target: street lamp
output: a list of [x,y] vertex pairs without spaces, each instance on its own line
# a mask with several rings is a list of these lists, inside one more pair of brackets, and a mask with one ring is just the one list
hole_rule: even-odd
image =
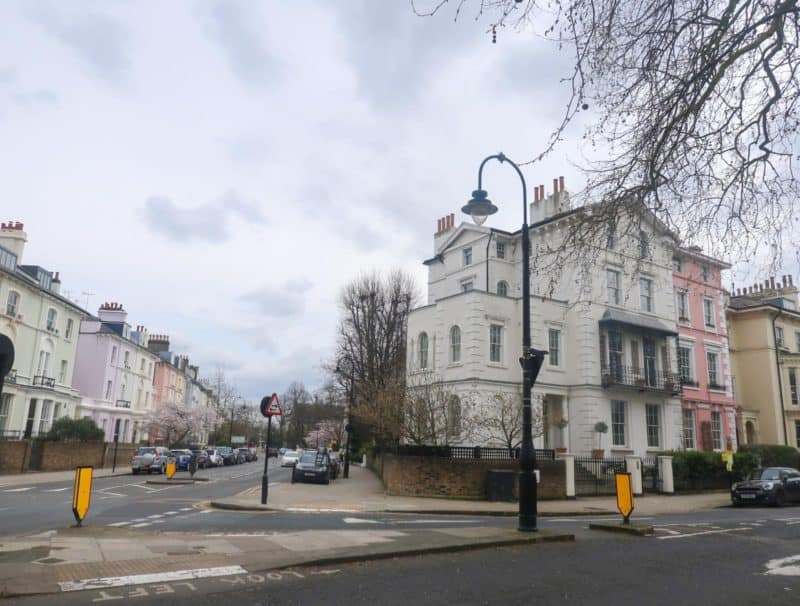
[[537,488],[535,470],[537,466],[532,437],[532,423],[531,392],[547,352],[531,348],[530,321],[530,242],[528,230],[528,209],[526,181],[519,167],[501,153],[486,157],[479,166],[478,185],[469,202],[462,208],[462,212],[471,216],[476,225],[482,225],[487,216],[494,214],[498,209],[488,198],[488,194],[482,187],[482,171],[489,160],[497,160],[501,163],[508,162],[519,175],[522,185],[523,211],[522,240],[522,291],[523,315],[522,356],[519,361],[523,371],[523,416],[519,482],[519,511],[518,530],[523,531],[537,531]]
[[[346,438],[344,458],[343,476],[344,480],[349,478],[350,452],[350,440],[352,431],[351,420],[351,408],[353,403],[354,391],[354,376],[352,364],[350,366],[350,373],[347,375],[349,379],[348,390],[348,399],[346,413],[346,425],[345,423]],[[336,370],[337,373],[342,373],[343,371],[341,364],[337,363]]]

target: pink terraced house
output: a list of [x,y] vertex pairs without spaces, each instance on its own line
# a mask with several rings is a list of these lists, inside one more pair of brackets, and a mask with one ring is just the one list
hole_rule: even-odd
[[677,364],[682,387],[682,444],[685,449],[710,450],[719,451],[737,448],[736,419],[736,407],[734,402],[724,295],[721,272],[730,268],[729,264],[703,254],[699,247],[677,248],[674,255],[673,281],[676,300],[676,319],[678,330]]

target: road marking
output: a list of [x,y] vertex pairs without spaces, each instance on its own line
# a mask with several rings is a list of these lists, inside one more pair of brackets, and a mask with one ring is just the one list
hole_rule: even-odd
[[197,569],[158,573],[88,579],[62,582],[58,583],[63,592],[87,590],[164,582],[182,581],[192,579],[247,574],[247,570],[238,565],[233,566]]
[[[580,516],[569,518],[556,518],[540,517],[540,521],[546,522],[573,523],[578,522],[609,521],[619,520],[620,516],[591,517],[585,516]],[[654,518],[652,517],[644,517],[636,516],[633,521],[644,520],[649,520]],[[661,526],[668,526],[671,524],[664,524]]]
[[10,509],[9,507],[2,507],[1,509],[0,507],[0,511],[4,511]]
[[108,526],[117,527],[125,526],[126,525],[131,524],[131,522],[129,521],[122,521],[124,522],[119,522],[108,524]]
[[666,528],[657,527],[653,530],[664,532],[670,535],[678,535],[681,533],[678,531],[673,530]]
[[703,531],[685,534],[664,536],[655,538],[662,540],[682,538],[686,538],[703,535],[727,533],[731,532],[744,531],[750,531],[754,529],[750,527],[744,527],[742,528],[736,528],[717,530],[713,530]]
[[768,575],[793,576],[800,576],[800,555],[796,555],[778,559],[771,560],[766,563],[767,570],[765,574]]
[[139,528],[149,526],[152,524],[149,522],[145,522],[143,523],[134,524],[130,527],[133,528]]
[[179,511],[168,511],[163,513],[165,514],[163,515],[175,515],[179,514]]
[[148,519],[156,519],[164,517],[164,515],[160,514],[155,514],[153,515],[147,516]]
[[349,509],[317,508],[308,508],[296,507],[294,508],[286,508],[286,511],[306,513],[362,513],[358,510]]
[[342,521],[347,524],[380,524],[381,522],[376,520],[364,519],[359,518],[345,517]]
[[400,524],[468,524],[466,523],[474,524],[479,523],[479,520],[451,520],[443,519],[445,520],[435,519],[423,519],[419,520],[400,520],[394,521],[391,523]]
[[181,508],[180,511],[191,511],[194,509],[191,507],[184,507],[186,508]]
[[33,490],[34,487],[25,487],[21,488],[11,489],[4,490],[4,492],[9,493],[23,492]]
[[62,492],[68,490],[69,490],[70,487],[63,487],[65,488],[49,489],[43,491],[46,492],[51,493]]

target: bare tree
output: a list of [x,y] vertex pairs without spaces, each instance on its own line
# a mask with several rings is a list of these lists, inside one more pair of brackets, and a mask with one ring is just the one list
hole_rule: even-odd
[[[481,420],[481,437],[491,443],[500,443],[511,453],[520,446],[522,435],[522,395],[519,391],[514,393],[500,392],[494,394],[485,408],[480,410]],[[545,421],[541,404],[532,402],[532,434],[534,438],[541,436],[545,430]]]
[[406,335],[408,314],[416,300],[416,289],[413,278],[400,270],[394,270],[384,277],[378,271],[363,275],[345,286],[340,297],[341,316],[338,331],[336,356],[327,369],[337,387],[353,398],[351,415],[368,426],[371,437],[376,443],[385,444],[394,443],[399,439],[402,422],[402,406],[405,381]]
[[423,445],[449,445],[454,443],[468,441],[474,433],[476,419],[472,413],[473,409],[471,396],[458,395],[452,387],[442,381],[441,377],[429,371],[421,371],[410,375],[406,389],[403,408],[402,429],[402,436],[407,443]]
[[279,431],[285,445],[293,447],[301,443],[307,432],[309,424],[313,421],[308,406],[312,401],[312,396],[301,381],[293,381],[286,389],[281,399],[282,403],[282,414],[279,418]]
[[587,125],[584,135],[593,155],[606,158],[584,166],[588,181],[583,200],[606,203],[600,212],[582,214],[583,227],[567,234],[574,240],[602,233],[609,221],[626,215],[637,219],[643,206],[687,243],[700,245],[711,254],[741,260],[760,253],[768,254],[773,267],[781,263],[783,249],[798,249],[797,200],[800,188],[793,172],[798,130],[800,11],[797,0],[705,2],[698,0],[649,0],[623,3],[616,0],[411,0],[416,14],[430,16],[452,7],[457,20],[465,12],[484,22],[495,37],[504,27],[532,33],[538,23],[547,22],[546,29],[537,31],[574,56],[572,72],[564,76],[569,95],[562,118],[543,148],[532,153],[533,164],[553,150],[579,115]]

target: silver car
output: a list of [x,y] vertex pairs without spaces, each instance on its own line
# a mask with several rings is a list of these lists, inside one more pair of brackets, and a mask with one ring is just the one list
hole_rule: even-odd
[[301,453],[292,450],[288,450],[282,455],[281,466],[284,467],[291,467],[297,464]]
[[131,461],[132,473],[137,474],[142,471],[161,473],[165,473],[167,460],[170,451],[164,447],[140,447],[134,454]]

